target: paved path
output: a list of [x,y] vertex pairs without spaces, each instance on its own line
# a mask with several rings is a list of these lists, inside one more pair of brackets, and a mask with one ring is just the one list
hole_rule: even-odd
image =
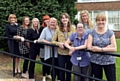
[[0,78],[14,78],[12,75],[8,74],[5,72],[0,70]]
[[13,75],[8,74],[5,72],[0,70],[0,81],[35,81],[35,79],[30,79],[18,78],[13,77]]
[[[21,78],[21,75],[18,74],[18,75],[15,76],[14,78],[12,73],[12,67],[11,67],[12,65],[11,64],[12,63],[12,58],[9,56],[4,54],[0,54],[0,81],[28,81],[28,79],[26,80],[27,79]],[[36,81],[41,81],[41,78],[43,76],[40,75],[35,77],[36,78]],[[35,81],[35,80],[29,80],[29,81]],[[9,80],[5,80],[5,79],[9,79]],[[23,79],[21,80],[21,79]],[[4,80],[3,79],[4,79]],[[11,80],[12,79],[12,80]],[[14,79],[14,80],[13,79]]]

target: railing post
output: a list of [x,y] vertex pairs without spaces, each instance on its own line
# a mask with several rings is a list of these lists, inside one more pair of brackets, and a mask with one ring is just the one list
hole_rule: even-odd
[[[11,56],[13,57],[13,78],[15,75],[15,56]],[[9,40],[12,41],[12,54],[14,54],[14,40]]]
[[54,54],[55,56],[54,51],[54,46],[52,46],[52,81],[55,81],[55,74],[54,61]]
[[13,78],[15,75],[15,57],[13,55]]

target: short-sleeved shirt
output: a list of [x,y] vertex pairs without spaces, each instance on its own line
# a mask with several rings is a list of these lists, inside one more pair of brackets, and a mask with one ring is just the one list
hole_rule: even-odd
[[[93,38],[93,42],[92,45],[95,46],[101,47],[105,47],[109,45],[110,45],[110,39],[114,34],[114,32],[113,31],[108,29],[104,34],[98,34],[94,29],[92,30],[91,30],[90,34]],[[108,55],[103,55],[96,53],[95,53],[91,55],[91,62],[97,64],[101,65],[105,65],[114,64],[115,63],[115,59],[114,56]]]
[[[78,50],[76,51],[72,54],[71,59],[72,64],[77,66],[84,67],[90,64],[90,53],[88,52]],[[82,35],[81,39],[78,38],[78,34],[76,33],[74,33],[69,37],[71,42],[72,42],[74,47],[78,47],[79,46],[84,45],[84,44],[88,37],[88,35],[89,34],[85,33]],[[81,57],[82,59],[81,60],[77,60],[77,57]]]

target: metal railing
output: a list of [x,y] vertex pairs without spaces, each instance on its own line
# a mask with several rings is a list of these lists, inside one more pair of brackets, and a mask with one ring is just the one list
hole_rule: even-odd
[[[52,71],[53,76],[52,77],[52,81],[55,81],[55,69],[57,69],[68,72],[72,73],[72,74],[84,77],[88,78],[92,80],[102,81],[106,81],[104,80],[103,80],[96,78],[86,75],[74,72],[74,71],[69,70],[56,66],[54,66],[54,52],[52,52],[52,57],[53,55],[52,60],[52,65],[50,64],[46,64],[48,63],[41,62],[34,60],[32,60],[32,59],[21,56],[11,53],[6,52],[4,51],[0,51],[0,53],[8,54],[9,55],[13,56],[13,76],[15,76],[15,61],[14,57],[17,57],[28,60],[33,62],[47,66],[52,67],[53,70]],[[103,52],[94,52],[92,53],[97,53],[106,55],[110,55],[120,57],[120,54],[116,54]],[[39,44],[47,45],[52,47],[52,51],[54,51],[54,47],[59,47],[53,44],[49,44],[41,42],[36,42]],[[16,40],[20,41],[20,39],[10,38],[2,36],[0,36],[0,38],[10,40],[14,40],[12,41]],[[35,43],[33,42],[35,41],[27,40],[26,38],[25,42]],[[93,52],[86,49],[85,49],[81,51],[89,52]]]

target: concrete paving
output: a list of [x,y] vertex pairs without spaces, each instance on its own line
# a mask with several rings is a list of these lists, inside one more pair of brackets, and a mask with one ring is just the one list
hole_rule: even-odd
[[13,75],[6,74],[6,73],[0,70],[0,78],[14,78]]

